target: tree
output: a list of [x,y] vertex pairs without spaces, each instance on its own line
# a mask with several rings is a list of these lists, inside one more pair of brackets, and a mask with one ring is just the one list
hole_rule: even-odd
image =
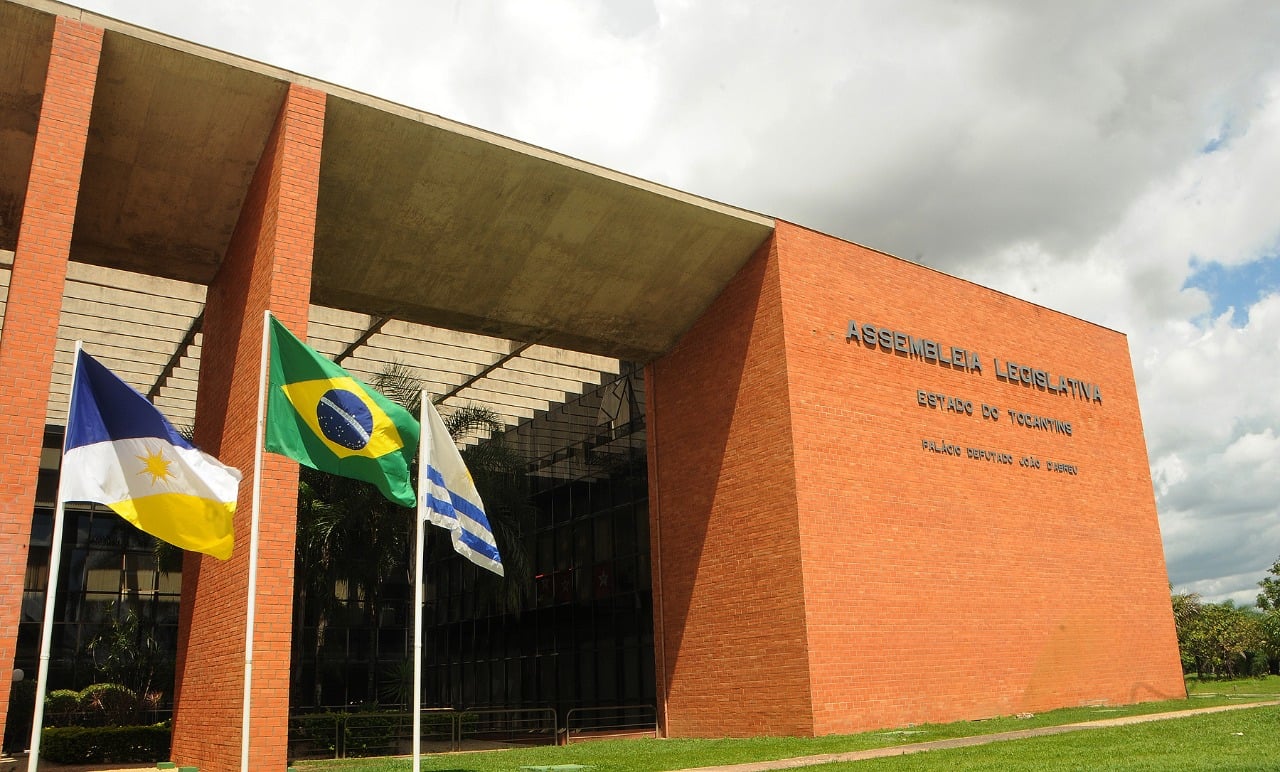
[[1257,607],[1265,612],[1280,612],[1280,558],[1277,558],[1269,570],[1269,575],[1258,582],[1258,586],[1263,590],[1257,597]]
[[[315,621],[316,635],[313,647],[318,671],[326,668],[326,652],[331,645],[346,645],[346,640],[333,641],[327,636],[334,622],[345,616],[349,622],[356,622],[367,642],[362,647],[372,655],[382,649],[380,618],[386,605],[388,588],[394,583],[404,584],[403,570],[410,542],[409,532],[412,512],[386,499],[372,484],[302,468],[300,476],[296,557],[300,615],[309,607]],[[365,695],[375,694],[377,673],[370,667],[364,687]],[[295,635],[295,644],[301,652],[302,641]]]
[[1257,606],[1263,613],[1260,625],[1264,640],[1264,651],[1269,661],[1268,666],[1271,673],[1280,674],[1280,558],[1278,558],[1269,569],[1269,574],[1257,583],[1262,591],[1257,597]]
[[1174,593],[1171,598],[1181,661],[1184,673],[1195,669],[1200,674],[1196,657],[1197,645],[1196,641],[1199,634],[1198,623],[1203,607],[1200,596],[1195,593]]
[[1218,604],[1204,604],[1197,594],[1173,594],[1173,604],[1181,658],[1185,670],[1194,669],[1199,676],[1209,675],[1230,678],[1235,677],[1249,659],[1249,655],[1261,653],[1265,640],[1262,624],[1262,616],[1250,609],[1236,607],[1229,601]]
[[162,699],[162,689],[173,682],[174,657],[169,648],[161,643],[156,634],[156,623],[152,618],[139,614],[132,603],[128,603],[119,615],[113,606],[110,623],[86,645],[87,652],[92,657],[97,685],[116,684],[124,689],[112,691],[112,696],[118,703],[122,698],[133,703],[122,709],[135,717],[141,710],[155,707]]
[[[383,610],[404,600],[402,595],[387,596],[389,589],[405,587],[413,540],[413,512],[387,501],[372,485],[303,468],[300,477],[296,560],[298,600],[295,623],[295,661],[300,662],[304,648],[313,648],[318,673],[324,670],[329,629],[340,613],[358,613],[361,630],[368,636],[366,649],[373,658],[380,649],[380,621]],[[522,534],[529,511],[521,458],[500,440],[505,426],[491,409],[471,404],[441,416],[454,439],[476,435],[481,441],[464,449],[462,454],[484,503],[503,557],[506,580],[480,570],[477,584],[478,600],[501,610],[516,609],[531,580]],[[404,365],[390,364],[373,379],[372,386],[419,418],[421,383]],[[453,552],[449,538],[428,538],[428,550],[440,557]],[[378,693],[378,673],[370,667],[364,693],[370,697]],[[315,622],[315,642],[305,641],[302,633],[308,610]],[[302,696],[301,674],[295,671],[294,698],[321,701],[319,694]]]
[[1267,667],[1270,673],[1280,675],[1280,611],[1271,610],[1262,615],[1259,621],[1260,630],[1263,637],[1262,653],[1268,658]]

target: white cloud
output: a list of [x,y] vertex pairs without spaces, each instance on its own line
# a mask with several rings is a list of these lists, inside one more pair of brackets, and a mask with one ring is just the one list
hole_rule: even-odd
[[1054,252],[1038,242],[1011,244],[989,261],[975,264],[969,275],[979,281],[1129,333],[1171,579],[1181,589],[1200,591],[1212,600],[1254,598],[1257,583],[1280,552],[1280,391],[1274,387],[1280,372],[1280,294],[1265,294],[1248,309],[1247,324],[1235,326],[1230,312],[1209,319],[1210,300],[1202,290],[1186,287],[1193,257],[1237,266],[1273,254],[1280,239],[1280,220],[1272,203],[1280,190],[1280,72],[1268,72],[1256,100],[1235,110],[1243,119],[1229,140],[1213,153],[1189,153],[1130,201],[1113,227],[1079,250]]

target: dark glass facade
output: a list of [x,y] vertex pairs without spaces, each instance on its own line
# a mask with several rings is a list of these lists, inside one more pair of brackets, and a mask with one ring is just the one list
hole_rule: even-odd
[[554,707],[562,715],[571,708],[654,703],[652,596],[650,591],[647,473],[641,373],[631,372],[511,431],[506,439],[526,458],[532,517],[523,545],[531,565],[532,581],[525,589],[519,611],[500,614],[483,612],[467,602],[476,568],[447,554],[431,563],[428,606],[426,701],[431,704],[455,706]]
[[[445,531],[428,528],[424,653],[424,703],[430,706],[464,708],[554,708],[561,717],[570,709],[654,704],[654,673],[643,376],[626,364],[618,378],[508,430],[502,440],[519,464],[510,481],[524,503],[505,515],[518,525],[520,555],[507,555],[508,582],[505,586],[452,551]],[[103,506],[72,504],[67,508],[50,670],[50,689],[78,689],[105,678],[104,646],[90,646],[95,639],[122,630],[157,649],[158,689],[169,693],[177,638],[181,552],[162,548]],[[335,581],[324,605],[307,596],[297,581],[291,704],[296,711],[369,704],[408,707],[411,646],[410,517],[405,516],[403,546],[375,599]],[[46,432],[15,664],[34,681],[48,572],[61,430]],[[14,700],[31,699],[24,689],[14,689]],[[30,715],[21,707],[10,716]]]
[[[49,689],[79,689],[101,679],[103,669],[110,667],[104,642],[94,646],[94,641],[122,628],[133,617],[137,634],[155,642],[162,651],[176,650],[181,558],[180,551],[158,549],[154,538],[136,529],[104,506],[71,503],[66,507],[49,670]],[[62,435],[61,429],[46,432],[25,579],[15,668],[23,670],[27,679],[35,679],[49,572],[59,457]],[[168,692],[167,682],[160,687]]]
[[[518,455],[522,468],[514,483],[522,488],[528,504],[518,517],[525,575],[511,571],[522,562],[505,556],[509,578],[519,593],[504,606],[494,600],[503,591],[492,577],[451,551],[445,531],[428,528],[424,650],[424,703],[430,706],[461,708],[555,708],[560,715],[573,708],[654,704],[654,674],[643,384],[641,371],[625,367],[622,376],[509,430],[501,440]],[[412,621],[409,549],[404,549],[402,569],[383,585],[375,614],[364,597],[338,589],[340,610],[321,614],[317,604],[303,604],[295,631],[294,708],[308,709],[365,703],[407,704]]]
[[[79,690],[95,682],[121,682],[138,692],[152,694],[158,699],[147,702],[163,712],[171,697],[181,583],[181,551],[161,545],[104,506],[74,503],[66,506],[61,546],[58,586],[51,637],[48,690]],[[58,427],[45,432],[24,584],[14,668],[23,672],[23,680],[11,692],[4,746],[7,751],[27,748],[39,659],[41,628],[49,579],[62,430]]]

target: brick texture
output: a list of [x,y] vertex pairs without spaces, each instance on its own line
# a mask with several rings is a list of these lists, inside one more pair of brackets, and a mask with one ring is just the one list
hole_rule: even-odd
[[[306,335],[325,100],[321,92],[294,85],[288,92],[253,179],[225,259],[209,290],[205,315],[196,426],[196,443],[244,473],[235,523],[236,545],[232,557],[225,562],[191,552],[185,557],[172,759],[211,772],[240,769],[252,494],[263,314],[267,308],[301,338]],[[292,600],[298,470],[295,462],[266,453],[262,473],[256,615],[253,651],[250,744],[251,769],[284,769],[286,762]]]
[[647,366],[646,380],[652,556],[655,590],[655,641],[659,703],[664,731],[671,736],[744,736],[760,734],[808,734],[813,732],[794,464],[792,452],[777,256],[774,242],[767,242],[672,352]]
[[[13,663],[47,402],[52,373],[58,323],[102,39],[103,30],[59,17],[53,26],[52,43],[25,202],[21,215],[0,345],[0,411],[11,418],[0,427],[0,593],[0,663]],[[4,726],[11,682],[8,677],[0,678],[0,733]]]
[[[665,618],[659,667],[671,735],[737,734],[765,725],[793,733],[823,734],[991,716],[1089,703],[1132,703],[1184,695],[1159,531],[1129,352],[1123,335],[856,245],[779,222],[766,262],[764,292],[741,292],[741,280],[762,270],[754,262],[669,356],[652,365],[651,498],[662,521],[653,547],[663,555],[654,583]],[[756,699],[740,688],[759,672],[724,667],[720,655],[777,637],[781,629],[801,643],[805,686],[779,680],[770,696]],[[943,365],[845,336],[850,319],[975,352],[983,371]],[[1102,403],[996,377],[995,358],[1097,385]],[[759,582],[768,578],[787,588],[799,581],[803,624],[779,628],[777,602],[759,603]],[[723,461],[707,416],[725,416],[728,436],[777,430],[768,451],[753,458],[725,444]],[[1072,434],[1019,425],[1015,413],[1070,422]],[[732,623],[690,636],[688,620],[718,622],[724,616]],[[1009,463],[969,457],[970,449],[1007,454]],[[918,404],[920,391],[945,395],[940,407]],[[948,410],[951,396],[972,405],[973,413]],[[689,480],[699,480],[701,499],[687,497]],[[771,522],[767,533],[745,525],[757,518]],[[1050,462],[1073,466],[1076,473],[1051,471]],[[983,417],[982,405],[999,408],[999,418]],[[770,346],[739,346],[743,336]],[[789,565],[799,576],[771,576]],[[673,435],[692,446],[672,449]],[[924,447],[958,448],[959,456]]]

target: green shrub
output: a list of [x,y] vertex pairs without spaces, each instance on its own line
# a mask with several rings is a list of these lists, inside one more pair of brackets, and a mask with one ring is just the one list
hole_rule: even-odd
[[1249,657],[1249,676],[1258,679],[1264,679],[1270,674],[1270,664],[1266,655],[1256,653]]
[[34,680],[28,679],[13,683],[11,687],[7,718],[4,729],[3,750],[7,752],[18,752],[25,749],[29,746],[30,731],[36,695],[36,684]]
[[108,683],[100,683],[88,686],[80,692],[80,707],[85,713],[96,718],[84,721],[85,725],[125,726],[131,724],[137,720],[139,709],[139,699],[134,691],[120,684]]
[[345,718],[343,739],[345,755],[349,757],[364,757],[376,755],[391,755],[396,752],[397,740],[401,732],[401,728],[411,721],[408,714],[400,712],[378,712],[371,711],[348,714]]
[[168,758],[171,738],[171,729],[163,725],[146,726],[70,727],[53,727],[42,730],[41,757],[63,764],[80,763],[153,762]]
[[344,718],[343,714],[334,712],[319,713],[291,716],[289,720],[290,746],[302,749],[298,751],[291,750],[291,754],[313,755],[320,750],[331,756],[337,751],[337,730]]
[[80,693],[72,690],[61,689],[50,692],[46,697],[44,711],[44,726],[70,726],[75,724],[81,709],[81,702]]

